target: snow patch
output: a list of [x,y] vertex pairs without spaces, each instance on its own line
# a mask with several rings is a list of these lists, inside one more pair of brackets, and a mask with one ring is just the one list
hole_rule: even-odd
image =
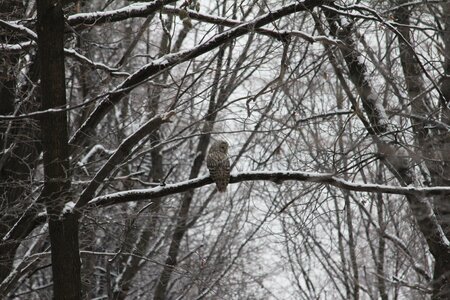
[[64,208],[63,209],[62,213],[65,214],[72,213],[75,206],[75,202],[71,201],[70,201],[66,203]]

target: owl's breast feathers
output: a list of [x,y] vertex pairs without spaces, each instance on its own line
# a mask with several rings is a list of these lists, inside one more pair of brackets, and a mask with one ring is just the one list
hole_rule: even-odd
[[213,180],[216,184],[218,191],[223,192],[225,191],[227,186],[229,182],[230,170],[230,164],[227,154],[217,151],[213,151],[208,154],[207,162],[207,166],[209,170],[211,176]]

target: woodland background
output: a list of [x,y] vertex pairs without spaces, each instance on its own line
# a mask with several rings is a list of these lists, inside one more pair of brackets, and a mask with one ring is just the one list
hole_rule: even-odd
[[[237,0],[233,1],[159,0],[144,2],[123,1],[0,0],[0,297],[12,299],[241,299],[448,299],[450,294],[450,174],[450,2],[444,1]],[[233,170],[227,192],[217,193],[206,169],[205,158],[209,144],[218,139],[228,140]]]

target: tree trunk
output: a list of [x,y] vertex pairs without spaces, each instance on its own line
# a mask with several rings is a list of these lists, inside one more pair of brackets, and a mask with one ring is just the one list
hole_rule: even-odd
[[[44,155],[44,170],[45,180],[42,194],[47,211],[50,235],[54,299],[81,299],[80,263],[78,241],[78,217],[71,212],[62,215],[64,205],[70,198],[70,185],[69,154],[67,124],[67,117],[65,112],[44,114],[41,118],[41,132]],[[65,87],[64,52],[63,51],[64,19],[61,4],[53,0],[42,0],[37,2],[37,9],[38,55],[40,64],[41,78],[42,109],[61,108],[66,106]]]

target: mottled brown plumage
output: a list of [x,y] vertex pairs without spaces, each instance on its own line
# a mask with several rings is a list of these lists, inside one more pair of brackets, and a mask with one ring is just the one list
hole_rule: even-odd
[[207,159],[207,166],[209,170],[211,177],[216,184],[218,192],[225,192],[227,186],[229,182],[230,172],[230,164],[227,152],[228,152],[228,143],[224,141],[220,140],[214,143],[211,147],[208,154]]

